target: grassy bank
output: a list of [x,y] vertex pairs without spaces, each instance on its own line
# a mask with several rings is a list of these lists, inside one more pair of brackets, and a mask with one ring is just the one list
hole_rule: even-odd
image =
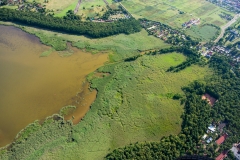
[[93,53],[103,52],[107,52],[111,53],[110,58],[111,61],[118,61],[127,57],[131,57],[131,56],[139,54],[139,50],[160,49],[169,47],[170,45],[165,43],[161,40],[153,36],[149,36],[147,32],[143,29],[138,33],[131,34],[129,35],[121,34],[104,38],[93,39],[83,36],[71,35],[57,32],[53,32],[48,30],[43,30],[31,27],[24,26],[24,27],[13,23],[0,21],[0,24],[7,25],[13,25],[20,28],[28,33],[36,35],[44,45],[52,46],[57,51],[65,50],[67,47],[66,42],[72,42],[72,45],[77,47],[80,49],[86,50]]
[[[38,130],[25,141],[18,145],[18,151],[24,149],[25,152],[14,152],[4,153],[3,150],[1,159],[6,159],[10,156],[15,157],[26,157],[26,159],[82,159],[101,159],[114,149],[135,142],[154,141],[158,141],[161,137],[179,133],[181,129],[181,115],[184,107],[180,105],[180,101],[171,99],[175,93],[183,94],[180,88],[197,79],[201,79],[205,76],[210,73],[207,67],[202,68],[194,65],[177,73],[165,72],[172,65],[177,65],[183,62],[186,58],[182,54],[176,53],[170,54],[151,56],[145,55],[132,62],[123,62],[107,65],[99,69],[100,72],[107,72],[112,74],[101,78],[92,75],[88,77],[92,84],[92,88],[96,88],[98,92],[97,98],[92,105],[90,110],[81,122],[73,127],[72,133],[66,132],[56,139],[53,135],[46,135],[47,139],[47,144],[41,145],[41,141],[37,139],[33,141],[33,136],[43,131]],[[24,146],[31,142],[39,146],[34,146],[34,150]],[[58,131],[60,132],[64,131],[60,125],[59,129],[55,128],[54,132]]]

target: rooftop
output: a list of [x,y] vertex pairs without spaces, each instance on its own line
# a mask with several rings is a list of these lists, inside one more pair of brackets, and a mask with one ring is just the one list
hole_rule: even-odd
[[218,157],[217,156],[215,160],[223,160],[227,155],[227,151],[223,151]]
[[211,141],[213,140],[211,136],[206,142],[208,143],[213,142]]
[[217,144],[219,145],[223,143],[226,139],[228,136],[229,135],[225,134],[222,136],[217,140],[216,141]]
[[207,128],[211,131],[214,132],[215,132],[216,128],[215,126],[211,125]]

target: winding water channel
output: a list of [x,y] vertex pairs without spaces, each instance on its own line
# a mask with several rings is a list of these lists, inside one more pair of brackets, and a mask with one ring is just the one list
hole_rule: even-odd
[[57,52],[52,53],[49,57],[40,57],[41,53],[51,48],[42,44],[41,44],[38,38],[12,26],[4,26],[0,25],[0,147],[12,142],[17,133],[27,125],[35,120],[41,120],[48,116],[58,112],[64,106],[69,105],[73,105],[77,106],[76,112],[73,114],[75,118],[74,122],[77,123],[85,115],[96,96],[96,91],[90,92],[88,89],[88,84],[84,83],[86,75],[92,72],[104,64],[109,59],[107,54],[92,54],[84,52],[75,48],[71,48],[74,52],[74,54],[68,57],[60,57]]

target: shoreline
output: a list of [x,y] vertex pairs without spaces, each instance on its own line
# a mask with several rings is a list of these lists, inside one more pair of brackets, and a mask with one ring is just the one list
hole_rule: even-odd
[[[78,100],[79,98],[89,102],[84,106],[86,111],[87,112],[83,112],[79,111],[79,108],[83,106],[77,106],[76,110],[72,113],[75,115],[75,119],[74,119],[71,121],[75,124],[74,125],[78,124],[81,120],[87,113],[91,107],[92,103],[96,100],[97,94],[97,90],[95,89],[90,89],[91,87],[89,81],[87,80],[87,76],[92,73],[92,72],[91,72],[84,76],[84,83],[80,86],[79,87],[81,88],[79,92],[75,96],[71,96],[70,99],[76,99]],[[38,124],[41,125],[43,124],[40,122],[44,122],[48,117],[46,117],[42,119],[35,119],[35,121],[30,123],[19,131],[16,135],[14,139],[9,143],[3,146],[0,146],[0,151],[1,151],[5,149],[11,148],[11,145],[14,145],[15,142],[21,132],[25,132],[24,131],[28,126],[36,123],[37,120],[38,122]],[[41,42],[39,37],[34,34],[30,33],[25,30],[20,26],[16,26],[16,24],[9,23],[7,24],[2,24],[0,20],[0,25],[12,27],[14,27],[17,29],[19,29],[24,32],[28,33],[28,34],[37,38],[39,43],[40,43],[47,46],[47,45]],[[71,41],[66,41],[66,43],[67,49],[63,51],[69,51],[69,49],[80,50],[78,51],[82,50],[72,45]],[[57,112],[52,115],[56,114],[60,116],[59,111],[65,106],[62,106]],[[100,67],[104,65],[105,65],[105,63],[109,61],[107,57],[107,61],[104,62]],[[70,120],[66,117],[66,118],[63,119],[66,121]],[[88,101],[89,97],[90,95],[91,101]],[[92,54],[89,52],[83,51],[86,53]],[[99,66],[97,69],[93,71],[94,72],[99,68]],[[60,57],[63,57],[59,55],[57,55]],[[103,52],[99,52],[100,54]],[[78,113],[82,112],[81,113],[81,114]],[[87,96],[88,98],[85,97]]]

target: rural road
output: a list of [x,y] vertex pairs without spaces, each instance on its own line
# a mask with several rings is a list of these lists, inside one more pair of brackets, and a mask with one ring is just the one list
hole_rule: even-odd
[[76,6],[75,11],[74,9],[74,14],[76,14],[78,12],[80,5],[82,1],[83,0],[79,0],[77,5]]
[[234,23],[235,23],[240,16],[240,14],[236,14],[238,15],[235,15],[233,19],[226,24],[225,26],[221,27],[221,33],[218,37],[214,42],[215,43],[217,43],[224,35],[226,29]]

